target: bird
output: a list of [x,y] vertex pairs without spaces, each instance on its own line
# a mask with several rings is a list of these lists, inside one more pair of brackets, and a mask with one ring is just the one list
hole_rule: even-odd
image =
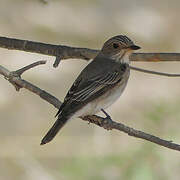
[[101,111],[105,112],[104,110],[114,103],[120,96],[124,90],[127,84],[129,78],[130,72],[130,66],[129,68],[130,61],[129,56],[136,50],[140,49],[140,47],[134,44],[134,42],[125,35],[117,35],[107,40],[102,47],[102,48],[95,58],[83,69],[67,93],[62,104],[59,109],[56,115],[57,119],[53,125],[41,141],[41,145],[45,144],[51,141],[65,124],[71,119],[79,117],[81,118],[89,115],[93,115]]

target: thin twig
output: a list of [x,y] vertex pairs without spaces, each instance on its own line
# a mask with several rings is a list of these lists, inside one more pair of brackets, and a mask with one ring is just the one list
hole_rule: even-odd
[[59,64],[61,60],[61,57],[59,56],[57,56],[53,65],[54,68],[58,67]]
[[[108,123],[108,129],[115,129],[126,133],[131,136],[143,139],[171,149],[175,150],[180,151],[180,145],[178,144],[172,143],[172,141],[167,141],[155,136],[145,133],[141,131],[136,130],[121,123],[117,123],[117,122],[112,121]],[[12,82],[14,83],[21,87],[22,87],[38,95],[43,99],[54,106],[54,107],[59,108],[61,104],[61,103],[57,98],[45,91],[32,84],[27,81],[22,79],[19,75],[19,77],[16,76],[12,77],[13,75],[10,71],[2,66],[0,66],[0,74],[1,74],[8,79],[11,78],[11,84]],[[83,118],[83,120],[88,121],[106,129],[107,129],[107,122],[101,117],[94,115],[92,116],[88,116]]]
[[180,77],[180,74],[172,74],[159,72],[155,71],[147,70],[135,67],[131,66],[130,65],[130,69],[141,72],[152,74],[163,76],[172,77]]
[[172,142],[173,141],[168,141],[160,138],[153,135],[151,135],[142,131],[137,130],[127,126],[123,124],[118,122],[118,123],[114,121],[109,121],[107,125],[107,122],[103,120],[105,119],[101,117],[96,115],[92,115],[94,116],[87,116],[82,119],[91,123],[93,123],[99,126],[104,128],[105,129],[117,129],[115,130],[121,131],[129,135],[137,138],[144,139],[148,141],[152,142],[161,146],[167,147],[167,148],[175,150],[180,151],[180,145]]
[[[7,69],[4,67],[0,65],[0,74],[4,76],[10,83],[14,85],[15,84],[21,88],[24,88],[34,93],[39,96],[46,101],[53,105],[54,107],[59,108],[62,103],[55,97],[50,94],[47,92],[34,85],[27,81],[23,79],[15,73],[11,73],[15,71],[12,71],[12,72]],[[36,65],[38,64],[37,62]]]
[[33,63],[22,68],[18,70],[14,71],[14,73],[15,73],[19,76],[20,76],[26,71],[34,67],[45,64],[47,62],[45,61],[38,61],[34,63]]
[[9,77],[10,71],[4,67],[0,65],[0,74],[4,76],[5,78]]

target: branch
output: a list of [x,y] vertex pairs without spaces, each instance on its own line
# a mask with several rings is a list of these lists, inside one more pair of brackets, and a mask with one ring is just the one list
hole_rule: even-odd
[[155,71],[147,70],[135,67],[131,66],[130,65],[130,69],[137,71],[146,73],[151,74],[160,75],[161,76],[174,77],[180,77],[180,74],[172,74],[159,72]]
[[[20,70],[14,71],[10,71],[4,67],[0,65],[0,74],[4,76],[6,80],[7,80],[14,86],[15,86],[16,91],[18,91],[21,89],[19,88],[24,88],[34,93],[39,96],[44,100],[48,102],[54,106],[54,107],[59,108],[62,103],[55,97],[50,94],[47,92],[41,89],[27,81],[21,78],[16,72],[20,71],[21,69]],[[35,63],[34,63],[23,68],[22,69],[26,69],[27,70],[33,67],[34,65],[34,68],[36,63],[36,66],[41,64],[45,64],[45,61],[40,61]],[[30,68],[27,68],[28,67]]]
[[15,73],[19,76],[20,76],[26,71],[30,69],[39,65],[47,64],[46,63],[46,61],[40,61],[33,63],[22,68],[13,72],[14,73]]
[[42,54],[51,56],[60,57],[63,59],[75,58],[88,60],[92,59],[96,56],[99,51],[85,48],[77,48],[68,46],[60,45],[55,45],[38,42],[36,42],[25,40],[16,39],[4,37],[0,37],[0,47],[3,48],[14,50],[19,50],[29,52]]
[[[26,40],[14,39],[15,38],[0,37],[0,47],[3,48],[14,50],[18,50],[35,53],[58,57],[54,65],[55,68],[59,64],[58,59],[62,59],[60,60],[72,58],[88,60],[92,59],[98,54],[99,50],[90,49],[86,48],[80,48],[67,46],[61,45],[55,45],[38,42],[35,42]],[[136,53],[132,54],[131,59],[133,61],[144,61],[148,62],[169,61],[180,61],[180,53]]]
[[[175,150],[180,151],[180,145],[176,144],[171,141],[164,140],[160,138],[143,132],[138,130],[136,130],[121,123],[119,123],[112,121],[108,121],[101,117],[94,115],[92,116],[87,116],[82,119],[84,120],[97,125],[106,129],[115,129],[126,133],[130,136],[132,136],[146,140],[165,147]],[[47,92],[43,90],[23,79],[16,73],[13,72],[22,72],[21,70],[25,70],[24,72],[29,69],[38,65],[45,63],[44,61],[39,61],[41,62],[34,63],[21,69],[16,71],[12,72],[2,66],[0,66],[0,74],[4,76],[8,81],[14,85],[15,83],[19,88],[24,88],[38,95],[43,99],[58,109],[60,107],[61,103],[57,98]]]
[[129,135],[137,138],[144,139],[148,141],[152,142],[161,146],[167,147],[167,148],[175,150],[180,151],[180,145],[178,144],[176,144],[171,141],[164,140],[160,138],[153,135],[151,135],[142,131],[137,130],[127,126],[121,123],[118,123],[114,121],[107,121],[103,118],[99,116],[94,115],[92,116],[86,116],[86,117],[82,119],[85,120],[91,123],[93,123],[99,126],[104,128],[105,129],[115,129],[123,132]]

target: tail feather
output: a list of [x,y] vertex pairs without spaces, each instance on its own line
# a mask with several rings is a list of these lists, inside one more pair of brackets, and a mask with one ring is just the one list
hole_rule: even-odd
[[63,126],[64,126],[68,119],[69,118],[61,116],[59,117],[58,118],[54,124],[44,137],[41,142],[41,145],[43,145],[51,141],[56,135]]

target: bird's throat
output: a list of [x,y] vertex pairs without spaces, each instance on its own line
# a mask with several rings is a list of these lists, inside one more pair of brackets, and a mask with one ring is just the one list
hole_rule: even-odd
[[123,57],[122,57],[120,61],[123,63],[130,64],[130,59],[129,58],[130,54],[127,52],[126,52]]
[[119,63],[123,63],[130,64],[130,60],[129,57],[131,54],[131,52],[126,52],[128,51],[124,52],[121,52],[113,56],[112,59],[113,59],[117,62]]

